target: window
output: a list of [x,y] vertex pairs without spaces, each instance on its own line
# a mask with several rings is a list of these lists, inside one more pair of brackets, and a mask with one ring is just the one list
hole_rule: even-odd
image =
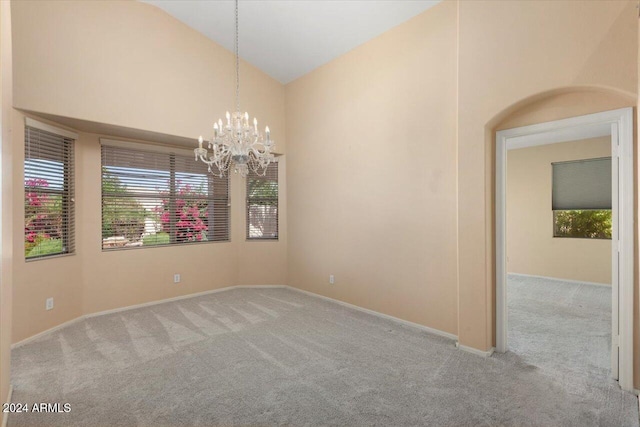
[[25,135],[24,185],[25,189],[25,259],[34,259],[54,255],[74,253],[74,236],[75,236],[73,199],[74,195],[73,178],[74,140],[68,137],[59,135],[30,126],[25,126]]
[[553,178],[552,189],[552,205],[554,224],[554,237],[610,239],[612,232],[612,192],[611,157],[552,163]]
[[247,191],[247,239],[265,239],[278,240],[278,162],[273,162],[267,168],[264,176],[260,176],[251,170],[246,179]]
[[106,250],[125,248],[221,241],[229,241],[229,184],[228,177],[215,176],[208,172],[207,164],[196,162],[190,153],[161,147],[154,151],[144,146],[140,148],[123,143],[111,145],[103,141],[102,150],[102,248]]

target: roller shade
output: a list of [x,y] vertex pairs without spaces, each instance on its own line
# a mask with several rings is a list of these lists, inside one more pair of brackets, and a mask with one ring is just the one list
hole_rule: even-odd
[[604,210],[612,209],[612,184],[611,157],[552,163],[553,176],[552,205],[552,210],[587,210],[591,209]]
[[24,186],[25,190],[25,258],[30,259],[74,252],[75,231],[73,198],[74,194],[74,139],[38,129],[34,127],[25,126],[25,135]]
[[165,150],[159,152],[102,144],[102,249],[113,249],[229,240],[229,178],[209,174],[207,164],[195,161],[193,157],[173,153]]
[[261,176],[252,171],[249,172],[246,181],[247,200],[246,204],[247,212],[247,226],[246,231],[247,235],[247,239],[265,239],[278,240],[278,162],[273,162],[267,168],[264,176]]

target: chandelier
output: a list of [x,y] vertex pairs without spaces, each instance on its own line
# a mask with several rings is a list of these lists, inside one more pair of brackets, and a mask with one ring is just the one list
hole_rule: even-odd
[[[235,0],[235,53],[236,111],[232,114],[226,111],[226,125],[220,118],[213,126],[213,139],[207,142],[210,153],[203,145],[203,136],[198,137],[199,145],[194,151],[196,161],[200,160],[208,165],[208,171],[213,174],[218,174],[221,178],[228,172],[232,165],[234,172],[239,173],[242,177],[246,177],[250,170],[261,176],[265,175],[267,167],[274,158],[271,151],[276,144],[271,140],[269,126],[266,127],[264,136],[258,129],[256,117],[253,121],[253,126],[250,125],[248,112],[241,113],[239,100],[240,88],[238,26],[238,0]],[[216,170],[212,169],[214,165]]]

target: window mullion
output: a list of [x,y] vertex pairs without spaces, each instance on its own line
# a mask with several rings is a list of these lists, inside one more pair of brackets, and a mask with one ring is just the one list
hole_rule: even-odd
[[215,201],[215,194],[216,194],[213,176],[209,175],[207,181],[208,186],[207,205],[207,239],[210,241],[214,240],[215,220],[215,212],[216,206]]
[[174,245],[177,241],[177,229],[176,225],[177,221],[177,214],[176,209],[177,205],[176,200],[176,188],[175,155],[171,154],[169,163],[170,165],[170,171],[169,194],[169,208],[170,230],[170,243]]

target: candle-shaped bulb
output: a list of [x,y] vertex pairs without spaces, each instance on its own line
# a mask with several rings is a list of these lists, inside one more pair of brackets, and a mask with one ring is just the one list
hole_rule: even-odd
[[218,133],[218,123],[214,123],[214,127],[213,125],[214,131],[214,135],[217,139]]
[[201,137],[200,135],[198,139],[199,144],[199,148],[202,149],[203,139],[202,135]]
[[231,127],[230,126],[230,119],[231,117],[229,111],[226,112],[227,126]]
[[259,133],[258,132],[257,127],[257,118],[254,117],[254,122],[253,120],[255,134]]
[[223,124],[221,119],[220,118],[218,122],[219,126],[219,130],[222,131],[223,127]]
[[271,140],[270,139],[270,131],[268,126],[267,125],[265,129],[267,141]]

